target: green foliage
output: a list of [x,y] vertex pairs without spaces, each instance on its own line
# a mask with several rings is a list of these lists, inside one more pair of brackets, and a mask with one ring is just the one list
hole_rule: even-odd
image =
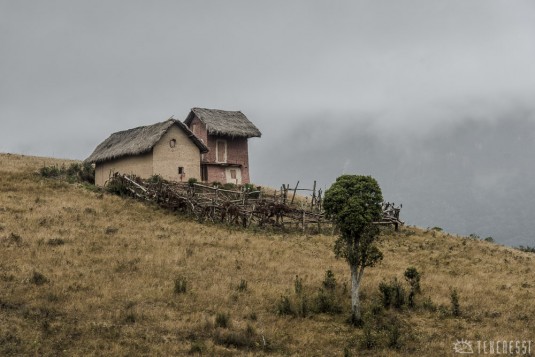
[[484,240],[484,241],[492,243],[495,243],[495,239],[494,241],[493,237],[489,236],[490,237],[486,237]]
[[83,163],[72,163],[66,168],[64,164],[60,167],[57,165],[48,166],[44,166],[39,169],[39,173],[42,177],[49,178],[64,178],[68,181],[72,183],[76,182],[87,183],[93,184],[95,179],[95,170],[93,165],[84,161]]
[[248,284],[246,280],[242,279],[241,280],[239,284],[238,283],[237,289],[238,291],[243,292],[247,291],[248,287]]
[[296,313],[293,308],[290,299],[290,297],[286,295],[282,295],[277,304],[277,311],[278,315],[292,315],[290,316],[296,315]]
[[215,322],[215,326],[217,327],[226,328],[230,326],[230,318],[229,314],[221,313],[217,313],[216,315]]
[[325,277],[323,282],[323,286],[326,290],[333,291],[336,289],[336,279],[333,272],[331,270],[327,270],[325,274]]
[[150,183],[155,184],[157,184],[163,181],[163,179],[160,175],[156,174],[149,177],[147,181]]
[[341,305],[339,304],[333,291],[327,291],[323,289],[319,289],[315,299],[315,304],[314,308],[315,312],[319,313],[336,314],[341,313],[342,309]]
[[516,248],[517,249],[524,252],[535,253],[535,247],[525,246],[521,245]]
[[128,196],[129,192],[126,185],[120,180],[116,179],[112,179],[106,183],[106,190],[111,193],[114,194],[121,196]]
[[365,324],[363,328],[363,334],[360,340],[360,347],[364,349],[372,349],[376,347],[377,345],[377,340],[374,334],[370,325],[369,324]]
[[480,236],[474,233],[471,233],[468,238],[476,240],[479,240],[480,238]]
[[237,185],[233,183],[226,183],[221,186],[222,189],[234,191],[237,190]]
[[452,315],[456,317],[460,316],[461,314],[460,308],[459,297],[458,293],[456,289],[451,289],[450,293],[451,311]]
[[395,277],[390,283],[382,282],[379,285],[379,289],[381,293],[382,299],[382,303],[385,308],[392,307],[390,306],[400,309],[405,305],[406,301],[406,293],[403,287],[399,281]]
[[415,267],[408,267],[404,273],[404,276],[411,288],[411,291],[413,291],[416,293],[421,291],[420,284],[420,274]]
[[65,241],[61,238],[52,238],[47,241],[47,243],[48,245],[53,246],[59,246],[65,244]]
[[381,220],[382,214],[381,204],[383,200],[381,190],[376,180],[370,176],[344,175],[339,177],[336,181],[325,193],[324,208],[328,216],[334,219],[344,239],[353,242],[370,233],[370,222]]
[[302,279],[297,275],[296,275],[294,283],[294,289],[296,294],[301,294],[303,290],[303,288]]
[[188,181],[188,185],[190,186],[194,186],[194,183],[195,185],[198,181],[197,179],[192,177],[193,178],[189,178]]
[[42,273],[35,271],[34,271],[30,279],[30,282],[36,285],[42,285],[48,282],[49,281]]
[[184,277],[180,276],[176,278],[174,282],[174,293],[177,294],[181,294],[186,293],[187,289],[187,281]]
[[436,231],[440,232],[444,230],[440,227],[436,226],[434,227],[433,227],[430,229]]
[[392,290],[389,284],[385,282],[381,282],[379,285],[379,289],[381,294],[383,307],[387,308],[391,306],[392,302]]

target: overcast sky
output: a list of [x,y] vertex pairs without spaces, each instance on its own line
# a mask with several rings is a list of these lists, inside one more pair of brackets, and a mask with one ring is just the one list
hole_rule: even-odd
[[387,200],[403,203],[402,217],[410,224],[442,227],[454,233],[488,235],[505,244],[535,245],[530,223],[535,215],[531,206],[535,199],[535,2],[518,0],[250,1],[0,1],[0,151],[67,158],[85,159],[111,132],[162,121],[172,116],[184,119],[192,106],[242,111],[262,130],[263,138],[250,140],[252,180],[272,186],[316,179],[326,188],[341,173],[371,174],[379,180]]

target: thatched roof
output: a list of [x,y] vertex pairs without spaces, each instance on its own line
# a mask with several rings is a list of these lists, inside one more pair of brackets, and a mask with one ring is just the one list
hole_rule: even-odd
[[195,116],[205,124],[209,135],[221,135],[235,137],[244,137],[248,138],[253,137],[261,137],[261,133],[257,127],[251,122],[247,118],[241,111],[227,111],[214,109],[196,108],[192,108],[191,111],[185,121],[186,125],[190,125]]
[[93,153],[85,160],[88,162],[97,163],[127,156],[141,155],[151,151],[155,145],[173,124],[177,126],[197,145],[202,153],[208,152],[208,148],[191,132],[185,124],[178,120],[170,119],[166,121],[147,126],[143,126],[111,134],[107,139],[97,146]]

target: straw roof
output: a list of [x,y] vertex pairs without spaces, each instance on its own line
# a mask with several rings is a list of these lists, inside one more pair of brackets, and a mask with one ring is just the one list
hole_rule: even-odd
[[254,137],[261,137],[261,133],[257,127],[251,122],[247,118],[241,111],[227,111],[214,109],[196,108],[192,108],[191,111],[185,121],[186,125],[190,125],[195,116],[206,125],[206,127],[208,134],[215,135],[221,135],[233,137],[243,137],[247,138]]
[[202,154],[208,152],[208,148],[191,132],[185,124],[178,120],[170,119],[166,121],[147,126],[143,126],[111,134],[107,139],[97,146],[94,151],[85,161],[93,163],[97,163],[127,156],[141,155],[151,151],[155,145],[162,137],[172,125],[178,126],[200,150]]

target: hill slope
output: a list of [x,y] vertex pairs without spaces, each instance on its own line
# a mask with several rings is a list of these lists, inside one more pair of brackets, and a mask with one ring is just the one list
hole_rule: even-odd
[[[217,355],[368,355],[453,355],[453,343],[458,340],[535,340],[533,325],[535,321],[535,255],[489,243],[411,227],[398,232],[387,232],[381,237],[380,246],[385,259],[378,267],[367,269],[362,288],[363,302],[369,324],[363,329],[353,328],[345,322],[349,305],[349,293],[344,291],[344,283],[349,284],[349,270],[343,261],[335,259],[332,249],[334,236],[305,236],[247,231],[221,226],[203,225],[143,203],[98,192],[83,186],[39,177],[36,173],[40,166],[62,161],[2,154],[0,158],[0,355],[183,355],[189,353],[203,353]],[[403,271],[413,265],[422,275],[422,293],[416,296],[416,308],[380,309],[379,284],[394,277],[403,280]],[[320,290],[327,268],[334,273],[338,285],[327,305],[338,305],[342,313],[317,313]],[[458,291],[461,315],[457,317],[451,314],[451,288]],[[278,310],[292,314],[304,300],[309,308],[304,317],[279,314]],[[295,293],[296,274],[303,287],[300,296]]]

